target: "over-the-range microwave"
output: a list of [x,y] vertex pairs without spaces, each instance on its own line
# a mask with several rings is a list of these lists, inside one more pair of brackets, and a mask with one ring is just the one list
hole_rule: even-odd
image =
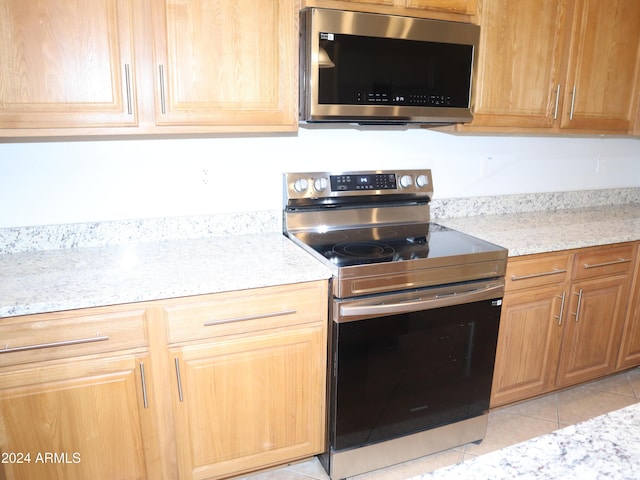
[[301,10],[300,91],[300,122],[341,122],[363,124],[406,124],[410,123],[441,124],[471,122],[471,96],[480,28],[472,24],[388,15],[315,8]]

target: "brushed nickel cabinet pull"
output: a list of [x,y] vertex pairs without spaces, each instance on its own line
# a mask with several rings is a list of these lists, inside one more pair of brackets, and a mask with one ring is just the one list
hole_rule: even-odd
[[554,120],[557,120],[559,103],[560,91],[561,85],[559,84],[557,85],[556,94],[555,105],[554,110],[554,114],[553,116]]
[[558,326],[562,326],[562,320],[565,302],[565,296],[566,292],[564,290],[561,296],[556,296],[561,299],[561,303],[559,315],[553,317],[558,319]]
[[623,263],[627,263],[631,261],[631,259],[619,258],[616,260],[595,264],[584,264],[584,268],[587,269],[597,268],[602,267],[614,265]]
[[576,85],[574,84],[572,92],[572,96],[570,112],[570,119],[572,122],[574,115],[574,110],[576,91]]
[[520,276],[512,275],[511,280],[513,281],[517,281],[535,278],[553,275],[557,274],[566,273],[567,269],[554,269],[551,271],[531,274],[525,275]]
[[180,402],[183,402],[183,394],[181,382],[181,376],[180,371],[179,360],[176,356],[175,361],[175,367],[177,380],[177,384],[179,397]]
[[580,311],[582,298],[583,293],[583,289],[581,288],[578,293],[574,294],[578,296],[578,301],[576,311],[576,312],[571,314],[575,316],[575,322],[578,322],[579,318]]
[[159,72],[160,90],[161,110],[162,114],[166,114],[166,105],[165,88],[164,71],[164,67],[163,65],[159,65]]
[[129,115],[133,115],[132,98],[131,82],[130,73],[130,68],[129,64],[125,64],[125,80],[126,84],[127,106],[127,110]]
[[267,318],[279,316],[289,315],[296,314],[298,310],[282,310],[282,311],[260,314],[246,316],[220,320],[214,320],[206,322],[203,324],[205,327],[220,324],[232,322],[250,320]]
[[88,343],[91,343],[110,340],[108,336],[103,336],[97,335],[94,337],[84,338],[80,339],[70,340],[48,343],[29,345],[18,347],[7,347],[0,349],[0,353],[10,353],[43,349],[64,346],[76,345]]
[[143,401],[144,408],[147,409],[148,407],[148,402],[147,391],[145,375],[144,363],[142,362],[141,361],[139,365],[140,369],[141,383],[142,387]]

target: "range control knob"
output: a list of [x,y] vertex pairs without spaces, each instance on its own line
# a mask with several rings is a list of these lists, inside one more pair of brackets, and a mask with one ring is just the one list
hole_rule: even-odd
[[427,186],[429,183],[429,179],[427,175],[422,174],[417,177],[416,182],[417,186],[421,188]]
[[406,188],[411,187],[413,184],[413,178],[409,175],[403,175],[400,179],[400,183],[401,187]]
[[320,192],[324,191],[327,187],[328,183],[326,178],[322,177],[320,178],[316,178],[314,182],[314,189],[319,192]]
[[308,180],[306,179],[302,178],[297,180],[294,183],[294,190],[300,193],[305,192],[308,188]]

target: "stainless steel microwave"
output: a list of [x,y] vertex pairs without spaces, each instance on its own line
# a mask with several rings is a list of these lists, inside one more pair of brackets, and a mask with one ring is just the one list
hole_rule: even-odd
[[340,122],[364,124],[402,124],[415,123],[444,124],[468,122],[472,120],[471,107],[471,95],[480,28],[472,24],[387,15],[314,8],[301,10],[300,91],[300,121],[305,122]]

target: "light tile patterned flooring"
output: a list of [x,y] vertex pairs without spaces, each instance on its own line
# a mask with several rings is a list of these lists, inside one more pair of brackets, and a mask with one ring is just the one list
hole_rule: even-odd
[[[493,410],[490,414],[487,435],[480,444],[469,444],[398,465],[353,477],[352,480],[402,480],[446,466],[545,434],[572,424],[581,422],[640,401],[640,367],[599,380],[531,400]],[[329,480],[327,475],[316,458],[272,470],[244,477],[243,480]]]

